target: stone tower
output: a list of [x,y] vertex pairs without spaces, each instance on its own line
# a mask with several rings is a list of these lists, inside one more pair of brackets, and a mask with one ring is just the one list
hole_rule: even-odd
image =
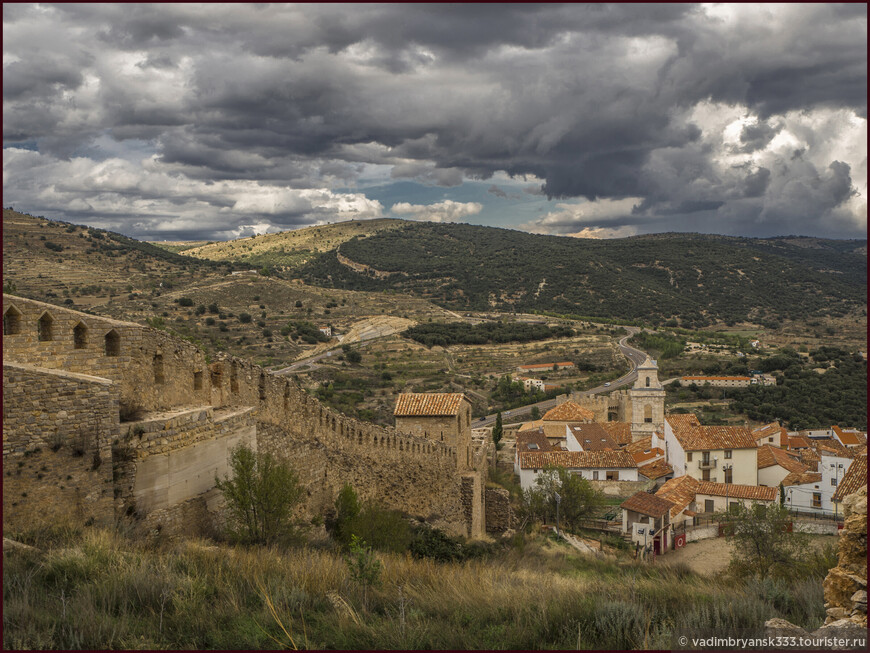
[[657,363],[648,356],[637,368],[638,378],[630,391],[631,409],[631,430],[633,442],[657,432],[664,433],[664,407],[665,391],[658,379]]

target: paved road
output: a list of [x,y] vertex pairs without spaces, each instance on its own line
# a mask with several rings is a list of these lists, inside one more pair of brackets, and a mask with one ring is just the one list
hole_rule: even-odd
[[[636,367],[644,361],[647,355],[645,352],[634,348],[627,344],[627,340],[639,331],[639,327],[624,327],[629,333],[618,341],[618,347],[632,365],[630,371],[607,386],[603,385],[578,393],[582,396],[588,396],[604,392],[610,392],[634,382],[637,377]],[[557,404],[555,398],[502,412],[502,418],[505,423],[516,422],[516,417],[528,415],[534,406],[537,406],[542,414]],[[494,424],[497,414],[492,414],[472,422],[472,428],[480,428]]]

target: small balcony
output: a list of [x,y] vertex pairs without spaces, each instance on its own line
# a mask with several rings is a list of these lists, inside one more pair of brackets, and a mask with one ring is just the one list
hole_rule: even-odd
[[707,469],[707,470],[716,468],[717,464],[717,459],[702,459],[698,461],[698,468],[704,470],[702,469]]

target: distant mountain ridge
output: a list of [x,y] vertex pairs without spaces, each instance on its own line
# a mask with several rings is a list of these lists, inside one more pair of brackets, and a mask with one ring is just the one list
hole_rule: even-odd
[[[469,225],[408,222],[398,229],[350,239],[340,245],[340,254],[356,266],[340,264],[335,250],[318,254],[298,272],[309,283],[359,290],[406,290],[456,310],[540,310],[628,319],[643,319],[657,324],[676,318],[684,326],[703,326],[717,321],[728,322],[750,321],[761,324],[820,315],[843,315],[866,306],[866,240],[833,240],[787,236],[763,239],[697,234],[654,234],[614,240],[597,240],[538,235],[512,230]],[[356,272],[363,265],[378,272]]]

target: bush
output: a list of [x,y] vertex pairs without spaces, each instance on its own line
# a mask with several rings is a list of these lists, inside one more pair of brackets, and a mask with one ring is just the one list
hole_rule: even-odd
[[281,541],[287,541],[296,533],[291,514],[301,498],[303,491],[294,472],[286,465],[279,462],[270,454],[255,452],[242,444],[230,450],[230,476],[223,479],[215,478],[216,486],[224,496],[227,510],[227,533],[231,539],[248,544],[271,544]]
[[249,313],[245,312],[239,314],[238,319],[240,323],[246,324],[251,322],[252,321],[252,317]]
[[182,297],[178,299],[178,303],[180,306],[187,307],[193,306],[193,302],[194,303],[192,299],[188,297]]
[[430,558],[440,562],[448,562],[461,560],[463,556],[462,546],[459,540],[437,529],[432,528],[424,524],[417,527],[410,545],[410,553],[417,558]]

